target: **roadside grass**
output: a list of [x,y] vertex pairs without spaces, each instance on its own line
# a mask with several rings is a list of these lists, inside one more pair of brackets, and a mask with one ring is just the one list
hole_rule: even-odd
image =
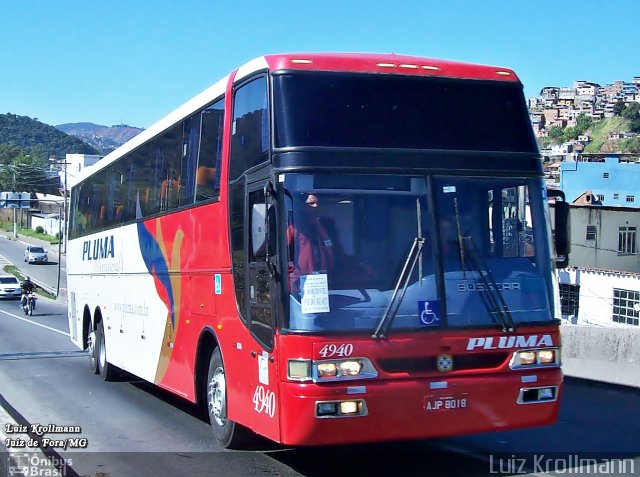
[[[49,242],[51,244],[58,244],[58,238],[47,234],[42,233],[38,233],[34,230],[30,228],[17,227],[17,233],[21,235],[27,236],[41,240]],[[0,229],[9,232],[13,232],[13,222],[7,221],[0,221]]]
[[[6,265],[2,268],[6,273],[11,274],[17,277],[20,282],[24,281],[25,276],[21,272],[15,265]],[[56,299],[55,295],[48,292],[40,287],[36,286],[35,290],[37,294],[50,299],[54,300]]]

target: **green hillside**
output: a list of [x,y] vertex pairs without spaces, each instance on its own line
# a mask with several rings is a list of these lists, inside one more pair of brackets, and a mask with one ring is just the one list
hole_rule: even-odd
[[[591,141],[585,148],[584,153],[614,153],[618,152],[629,153],[640,153],[640,107],[640,103],[631,103],[623,108],[620,115],[598,121],[595,121],[583,114],[577,117],[577,126],[564,128],[558,127],[550,127],[547,137],[538,139],[540,147],[543,148],[573,140],[584,134],[590,136]],[[635,137],[624,139],[610,139],[611,133],[627,133],[629,132],[636,133]]]
[[46,160],[50,157],[55,157],[62,160],[67,153],[97,154],[96,150],[82,141],[61,131],[54,127],[28,117],[9,114],[0,114],[0,144],[16,146],[24,153],[41,160]]

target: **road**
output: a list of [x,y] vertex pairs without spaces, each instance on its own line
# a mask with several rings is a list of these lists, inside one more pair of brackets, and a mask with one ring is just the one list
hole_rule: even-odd
[[[59,475],[144,476],[169,475],[175,476],[210,475],[239,476],[258,475],[281,476],[388,476],[466,476],[563,474],[563,462],[571,464],[571,454],[586,458],[630,459],[624,469],[615,469],[606,475],[640,475],[640,391],[571,380],[565,386],[559,423],[550,427],[427,441],[337,448],[287,449],[264,442],[252,451],[238,452],[221,450],[214,442],[209,426],[198,409],[180,399],[129,376],[109,384],[89,372],[88,357],[69,342],[65,304],[41,298],[32,318],[21,314],[16,301],[0,301],[0,429],[3,438],[26,441],[33,436],[22,432],[8,432],[7,423],[29,426],[36,423],[79,427],[78,433],[48,434],[44,437],[86,439],[86,448],[68,449],[55,445],[43,448],[38,469],[51,471],[53,462],[58,466]],[[14,446],[9,449],[16,459],[28,458],[38,447],[22,449]],[[0,476],[9,472],[8,453],[0,454]],[[546,459],[536,463],[533,459],[541,455]],[[551,458],[552,468],[543,467]],[[520,468],[521,458],[529,461]]]
[[[19,267],[24,275],[26,275],[55,289],[57,285],[58,273],[58,245],[45,245],[44,248],[48,251],[49,263],[45,264],[28,264],[24,262],[24,252],[26,248],[26,243],[21,239],[17,240],[9,239],[4,235],[0,235],[0,268],[7,263],[12,263]],[[66,290],[66,265],[64,255],[61,264],[60,287],[63,291]],[[41,242],[32,241],[34,244],[41,245]]]

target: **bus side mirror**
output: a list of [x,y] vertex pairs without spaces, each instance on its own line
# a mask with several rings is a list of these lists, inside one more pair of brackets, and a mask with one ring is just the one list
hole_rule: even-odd
[[266,207],[264,203],[257,203],[252,206],[251,225],[251,240],[253,255],[256,258],[266,258],[266,241],[267,237],[266,228]]
[[555,197],[556,199],[554,206],[554,235],[556,255],[556,264],[557,268],[566,268],[568,265],[571,245],[570,236],[570,209],[569,204],[565,201],[565,197],[563,191],[553,191],[549,190],[549,197]]

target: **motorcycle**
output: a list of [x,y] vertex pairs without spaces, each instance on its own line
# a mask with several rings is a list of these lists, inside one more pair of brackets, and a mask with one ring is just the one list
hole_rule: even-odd
[[36,297],[33,293],[29,293],[26,297],[23,297],[22,303],[22,307],[25,314],[26,315],[32,316],[34,310],[36,305]]

